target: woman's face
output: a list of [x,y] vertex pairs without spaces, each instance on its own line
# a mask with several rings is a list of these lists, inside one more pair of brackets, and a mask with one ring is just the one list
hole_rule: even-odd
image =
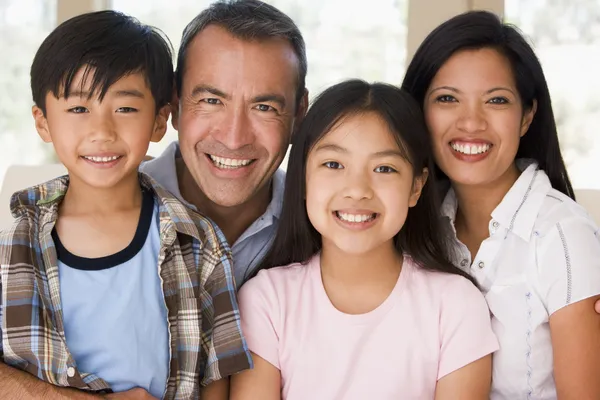
[[436,163],[455,185],[497,185],[505,179],[514,179],[515,168],[514,163],[520,140],[527,131],[535,113],[535,104],[532,110],[524,110],[518,92],[509,60],[496,50],[488,48],[473,50],[465,50],[457,52],[441,67],[427,91],[424,101],[424,110],[427,124],[432,136]]

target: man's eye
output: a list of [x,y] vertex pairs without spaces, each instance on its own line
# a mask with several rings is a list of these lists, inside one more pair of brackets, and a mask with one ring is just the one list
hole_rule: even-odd
[[73,107],[69,109],[68,108],[68,112],[77,114],[84,113],[88,112],[87,108],[79,106],[75,106],[77,107]]
[[274,111],[275,109],[271,106],[263,104],[260,104],[256,106],[256,109],[262,112]]
[[201,100],[201,101],[211,105],[216,105],[221,104],[220,100],[216,98],[208,98]]
[[343,168],[341,164],[337,162],[333,161],[329,161],[324,163],[323,162],[323,166],[330,169],[341,169]]

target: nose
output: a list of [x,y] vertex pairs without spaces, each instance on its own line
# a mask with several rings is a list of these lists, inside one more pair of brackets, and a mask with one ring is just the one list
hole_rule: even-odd
[[371,180],[368,172],[362,171],[354,171],[346,174],[344,184],[344,190],[343,194],[345,198],[347,198],[358,201],[368,199],[372,199],[374,193]]
[[482,107],[477,105],[470,106],[466,106],[461,110],[461,114],[457,122],[457,127],[458,129],[467,133],[474,133],[483,131],[487,129],[487,122],[484,110],[482,110]]
[[231,150],[237,150],[253,143],[255,139],[255,137],[249,116],[244,108],[240,106],[236,106],[231,109],[224,112],[223,117],[219,122],[219,125],[213,134],[213,137],[227,148]]
[[104,113],[97,113],[96,115],[92,115],[90,128],[89,133],[89,140],[93,142],[114,142],[117,136],[115,124],[111,115],[107,115]]

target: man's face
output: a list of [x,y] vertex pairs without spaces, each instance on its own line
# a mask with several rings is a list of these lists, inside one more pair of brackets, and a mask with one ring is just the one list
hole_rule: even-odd
[[301,106],[296,106],[296,95],[298,78],[298,59],[289,42],[283,39],[274,39],[247,41],[235,37],[223,28],[213,25],[207,27],[195,37],[188,47],[179,102],[174,104],[173,126],[179,131],[179,140],[182,156],[187,167],[201,190],[209,200],[221,206],[229,207],[245,203],[267,185],[284,158],[297,118],[304,116],[306,105],[306,93]]

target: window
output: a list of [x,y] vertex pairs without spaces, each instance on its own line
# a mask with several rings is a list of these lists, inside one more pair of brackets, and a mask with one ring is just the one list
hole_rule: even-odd
[[600,189],[600,180],[597,172],[600,167],[600,136],[597,132],[600,125],[600,80],[598,76],[598,65],[600,65],[600,2],[596,0],[506,0],[506,20],[519,26],[530,39],[542,64],[550,90],[563,153],[574,188]]
[[40,44],[55,26],[56,0],[0,0],[0,52],[3,56],[0,66],[0,186],[6,170],[11,164],[36,164],[52,161],[52,155],[49,146],[44,144],[36,133],[31,112],[33,102],[30,89],[29,72],[33,58]]

